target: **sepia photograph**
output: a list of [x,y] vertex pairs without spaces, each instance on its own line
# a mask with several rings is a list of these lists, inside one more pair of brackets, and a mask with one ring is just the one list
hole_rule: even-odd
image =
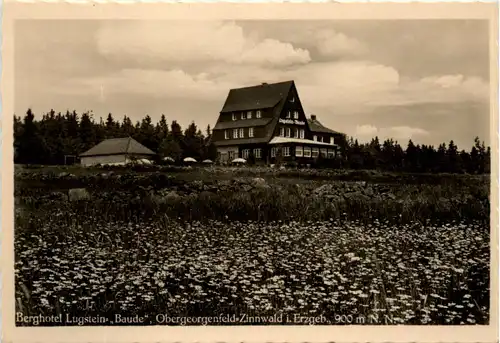
[[167,18],[139,16],[124,18],[100,15],[20,18],[11,21],[12,104],[7,108],[9,143],[11,171],[11,198],[12,294],[2,293],[12,304],[11,315],[15,328],[120,326],[151,327],[288,327],[393,327],[398,326],[497,327],[496,273],[492,258],[496,250],[496,217],[497,149],[497,94],[496,37],[491,16],[343,18],[283,16],[246,18],[240,15],[206,18],[188,15]]

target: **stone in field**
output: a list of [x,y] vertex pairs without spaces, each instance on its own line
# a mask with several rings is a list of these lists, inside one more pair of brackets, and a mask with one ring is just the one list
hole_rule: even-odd
[[84,188],[73,188],[75,189],[70,189],[68,192],[68,197],[69,201],[73,201],[88,200],[90,199],[90,195],[86,189]]

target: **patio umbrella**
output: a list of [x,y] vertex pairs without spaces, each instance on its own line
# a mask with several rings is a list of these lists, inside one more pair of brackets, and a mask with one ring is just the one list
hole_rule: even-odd
[[205,159],[204,161],[203,159],[203,163],[209,164],[213,163],[213,161],[209,159]]
[[246,160],[242,158],[237,158],[233,160],[232,163],[246,163]]
[[175,161],[172,157],[166,156],[168,157],[164,157],[163,160],[169,162],[175,162]]
[[140,159],[136,161],[140,164],[152,164],[152,161],[151,161],[147,159]]
[[195,162],[193,163],[197,162],[194,158],[190,157],[185,157],[183,161],[186,162],[190,162],[192,163]]

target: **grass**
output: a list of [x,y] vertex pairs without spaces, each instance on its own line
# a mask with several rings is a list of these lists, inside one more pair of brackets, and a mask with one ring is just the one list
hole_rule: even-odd
[[[201,185],[219,188],[208,193],[187,179],[199,176],[200,170],[187,170],[174,175],[157,172],[120,172],[120,178],[91,174],[72,177],[64,187],[86,186],[91,194],[91,201],[69,202],[62,197],[60,177],[40,177],[39,173],[16,178],[16,193],[22,204],[16,208],[15,244],[17,310],[27,315],[70,313],[75,316],[102,315],[149,315],[148,324],[158,324],[153,316],[162,312],[172,316],[213,316],[226,315],[271,316],[278,313],[287,324],[293,324],[294,315],[325,317],[327,324],[340,324],[338,314],[349,314],[357,318],[388,317],[392,323],[417,324],[487,324],[489,320],[489,185],[473,176],[466,182],[453,180],[439,184],[416,184],[368,185],[372,192],[366,193],[367,186],[308,177],[305,173],[296,178],[265,174],[266,184],[243,192],[240,185],[252,181],[247,176],[232,176],[232,186],[221,188],[220,171],[202,170]],[[313,192],[322,185],[329,185],[333,197],[326,198]],[[183,196],[166,198],[161,191],[175,189]]]

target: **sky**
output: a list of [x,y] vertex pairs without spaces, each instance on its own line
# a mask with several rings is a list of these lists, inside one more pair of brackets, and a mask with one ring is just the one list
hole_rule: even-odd
[[314,114],[327,127],[354,137],[364,142],[377,135],[380,139],[393,138],[405,146],[410,138],[416,143],[437,145],[452,140],[461,148],[470,149],[475,135],[489,142],[489,51],[488,22],[481,20],[339,20],[317,21],[298,20],[198,21],[88,20],[19,20],[15,27],[15,115],[23,116],[29,107],[39,116],[53,108],[56,112],[69,110],[92,111],[97,120],[111,112],[115,118],[131,117],[134,122],[149,114],[155,123],[164,113],[168,121],[177,120],[184,128],[193,120],[203,130],[209,125],[214,127],[229,89],[289,80],[294,80],[306,115]]

